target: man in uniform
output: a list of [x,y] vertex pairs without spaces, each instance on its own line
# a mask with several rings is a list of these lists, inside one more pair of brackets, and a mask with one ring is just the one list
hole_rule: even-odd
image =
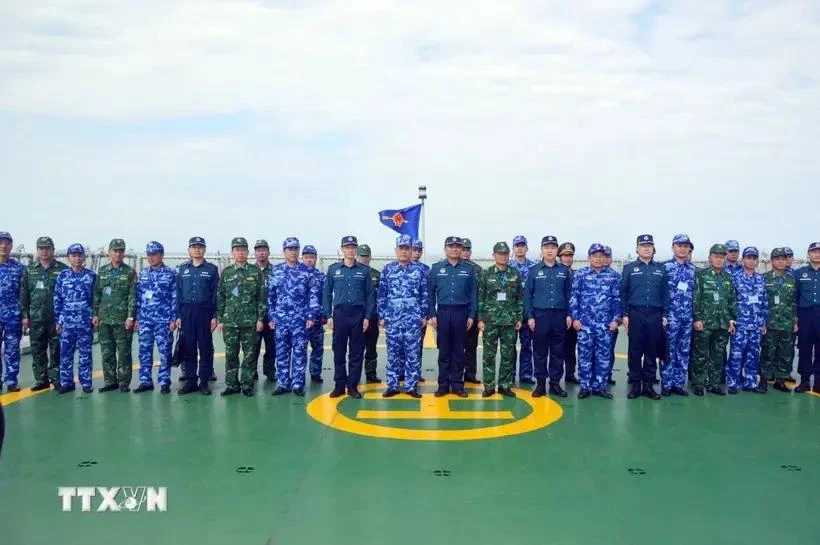
[[796,325],[795,284],[794,276],[786,273],[787,256],[784,248],[774,248],[771,253],[772,270],[763,275],[767,293],[769,313],[762,345],[760,389],[765,393],[767,389],[767,381],[774,381],[774,389],[790,394],[791,390],[784,382],[790,379],[792,367],[795,325]]
[[112,239],[109,244],[108,255],[111,262],[100,267],[94,291],[92,323],[98,334],[102,359],[103,376],[105,385],[98,390],[104,392],[118,389],[124,393],[129,392],[132,375],[132,346],[135,309],[136,271],[124,262],[125,242],[121,239]]
[[[413,239],[412,241],[411,260],[415,263],[419,264],[425,271],[428,278],[430,273],[430,266],[429,266],[421,261],[424,247],[423,242],[419,239]],[[422,368],[423,352],[424,342],[427,330],[426,319],[425,324],[422,326],[420,342],[420,364],[420,369]],[[420,375],[419,380],[420,384],[425,382],[425,378]],[[401,381],[404,377],[400,376]]]
[[[464,383],[480,384],[482,382],[477,379],[477,351],[479,332],[476,324],[474,324],[467,332],[465,337],[464,376]],[[471,260],[472,250],[471,240],[468,238],[462,238],[461,261],[475,268],[476,278],[476,282],[480,278],[482,269],[477,263]]]
[[564,369],[563,356],[566,331],[571,325],[571,318],[569,314],[569,303],[572,285],[572,275],[568,267],[556,261],[558,242],[555,236],[549,235],[542,238],[541,245],[542,259],[530,269],[524,288],[523,303],[526,326],[531,332],[535,351],[535,369],[537,384],[531,397],[541,397],[546,395],[546,379],[550,380],[549,393],[561,397],[566,397],[567,393],[561,388],[560,382]]
[[282,245],[285,262],[273,267],[268,288],[268,313],[269,327],[275,332],[277,356],[277,386],[271,394],[276,396],[291,392],[300,397],[304,397],[305,369],[307,362],[307,353],[308,333],[321,314],[320,302],[322,289],[313,270],[298,261],[300,245],[298,238],[290,237],[284,240]]
[[[224,269],[218,285],[216,314],[219,328],[223,331],[226,355],[226,388],[220,395],[227,396],[241,392],[248,397],[253,396],[254,376],[258,359],[255,349],[259,335],[263,329],[266,310],[266,305],[262,273],[256,266],[248,263],[248,243],[244,237],[235,237],[231,242],[233,264]],[[237,376],[240,368],[239,355],[240,345],[242,350],[241,376]]]
[[[322,372],[322,368],[324,349],[324,326],[327,322],[328,317],[322,313],[319,320],[315,321],[308,334],[309,343],[311,351],[309,362],[309,371],[312,382],[323,383]],[[306,245],[302,250],[302,263],[311,269],[316,276],[316,283],[323,288],[326,277],[324,273],[316,267],[318,254],[314,246],[310,245]]]
[[621,296],[623,316],[623,323],[629,337],[629,381],[632,386],[627,398],[634,399],[642,395],[656,401],[662,397],[653,389],[653,382],[657,373],[656,364],[658,356],[658,349],[666,326],[669,306],[668,279],[665,266],[654,261],[654,241],[651,234],[638,235],[636,249],[639,259],[625,266],[621,283]]
[[53,314],[53,297],[57,276],[64,270],[68,268],[65,264],[54,259],[54,243],[50,237],[39,237],[36,242],[38,259],[26,267],[20,298],[22,310],[22,328],[29,331],[32,356],[33,373],[35,384],[30,390],[37,391],[47,389],[51,383],[55,389],[59,389],[60,340]]
[[693,307],[694,329],[692,367],[692,383],[695,395],[704,396],[704,388],[716,395],[726,395],[720,385],[724,357],[729,336],[734,335],[737,315],[736,293],[732,277],[724,268],[727,252],[726,247],[722,244],[715,244],[710,248],[709,267],[696,271]]
[[[519,329],[518,334],[520,342],[520,352],[518,356],[518,374],[519,382],[523,384],[534,384],[533,375],[533,334],[529,327],[527,327],[527,317],[523,316],[523,326]],[[529,269],[536,263],[527,258],[528,242],[524,235],[518,235],[513,238],[513,257],[509,260],[509,265],[517,270],[522,278],[522,285],[526,285],[528,277]],[[514,364],[513,375],[515,379],[515,366]]]
[[160,357],[160,366],[158,372],[158,380],[163,394],[170,394],[170,365],[174,331],[179,318],[177,299],[177,271],[164,264],[164,246],[155,240],[146,245],[146,258],[149,266],[139,272],[136,288],[136,307],[137,323],[136,327],[139,337],[139,384],[133,393],[140,393],[154,389],[152,374],[154,344],[156,344]]
[[786,257],[786,265],[785,272],[793,277],[794,277],[794,270],[793,266],[794,258],[794,254],[792,248],[788,247],[785,247],[784,250]]
[[730,240],[725,243],[727,254],[725,267],[727,272],[734,278],[743,272],[743,265],[740,260],[740,247],[738,241],[734,240]]
[[335,386],[330,396],[335,398],[345,394],[345,387],[349,396],[355,399],[362,398],[357,388],[361,377],[364,349],[364,334],[374,313],[375,297],[369,267],[355,260],[358,244],[356,236],[344,236],[341,242],[343,260],[330,266],[327,275],[323,292],[323,312],[328,318],[328,324],[333,329],[334,375]]
[[[183,371],[186,383],[177,393],[183,395],[199,390],[205,395],[210,395],[209,381],[214,372],[213,363],[214,354],[213,333],[217,325],[216,306],[219,281],[219,271],[217,266],[207,261],[204,257],[206,247],[205,238],[196,236],[189,239],[188,251],[190,259],[178,267],[177,296],[180,318],[175,326],[180,330],[184,366]],[[199,360],[199,386],[197,386],[197,364]]]
[[613,397],[607,388],[607,378],[609,374],[609,360],[611,332],[617,329],[621,311],[619,284],[614,271],[603,267],[604,253],[604,245],[595,242],[589,249],[590,266],[582,268],[572,276],[572,290],[569,307],[573,327],[578,333],[579,367],[580,388],[577,399],[584,399],[593,394],[609,400]]
[[[377,375],[377,345],[379,334],[379,321],[376,309],[374,304],[374,314],[368,317],[368,327],[365,333],[365,346],[364,365],[366,380],[367,384],[374,383],[380,383],[381,381]],[[370,279],[374,293],[378,293],[380,277],[381,273],[375,268],[370,266],[372,252],[369,245],[363,244],[358,247],[357,254],[357,261],[369,268]],[[403,370],[400,370],[401,377],[404,377]]]
[[445,241],[446,259],[437,263],[432,266],[428,284],[429,288],[428,322],[437,330],[438,362],[438,388],[434,396],[441,397],[451,392],[460,397],[468,397],[464,387],[464,360],[465,334],[474,325],[477,309],[477,287],[476,268],[461,260],[462,240],[456,236],[448,236]]
[[[563,357],[565,369],[564,374],[565,380],[565,384],[580,384],[576,376],[577,356],[576,352],[578,333],[573,326],[566,330],[563,346],[564,353]],[[558,254],[560,263],[567,267],[570,271],[570,275],[574,273],[572,266],[574,262],[575,247],[572,242],[565,242],[559,246]]]
[[514,379],[515,359],[515,348],[517,333],[521,328],[523,312],[522,287],[522,278],[517,269],[509,265],[510,249],[506,242],[497,242],[493,248],[494,265],[481,273],[478,284],[478,328],[483,334],[483,370],[484,388],[483,397],[489,397],[495,394],[496,374],[496,356],[500,348],[500,360],[498,378],[498,394],[509,397],[516,397],[510,387]]
[[690,259],[690,255],[694,247],[687,234],[678,234],[673,237],[672,246],[673,258],[664,263],[667,275],[667,290],[670,303],[667,319],[666,342],[665,359],[661,373],[662,377],[661,394],[668,397],[673,393],[680,396],[688,396],[685,386],[688,372],[691,348],[693,316],[693,302],[695,275],[695,268]]
[[[20,297],[21,287],[24,280],[25,268],[19,261],[10,257],[13,241],[12,236],[7,232],[0,232],[0,343],[3,349],[1,359],[5,359],[5,376],[9,392],[19,392],[18,377],[20,362],[20,343],[22,335],[22,318],[20,306]],[[3,362],[0,361],[0,392],[3,385]]]
[[[616,343],[619,334],[619,330],[612,332],[612,339],[610,348],[609,367],[609,374],[607,378],[608,385],[615,385],[616,381],[612,379],[612,372],[614,368]],[[604,253],[603,266],[608,269],[613,271],[616,275],[620,286],[621,274],[614,270],[611,266],[613,260],[611,247],[604,245]]]
[[380,277],[377,300],[377,312],[381,326],[385,327],[388,359],[386,369],[387,390],[383,393],[383,397],[388,398],[399,394],[399,371],[404,372],[404,392],[414,398],[421,398],[417,388],[420,375],[420,359],[421,345],[418,340],[426,318],[428,299],[428,280],[427,271],[419,264],[411,261],[411,251],[412,239],[407,235],[400,235],[396,241],[396,252],[397,260],[386,265]]
[[[727,392],[732,395],[737,394],[739,386],[745,391],[753,391],[764,394],[764,389],[758,387],[758,381],[761,338],[765,334],[768,317],[768,300],[764,278],[756,272],[760,252],[754,247],[746,247],[743,251],[743,272],[735,277],[735,286],[738,309],[737,313],[736,332],[732,339],[726,372]],[[743,384],[741,385],[741,369],[743,374]]]
[[798,372],[800,376],[800,382],[794,391],[799,393],[809,391],[811,375],[815,375],[813,393],[820,393],[820,242],[812,242],[808,248],[808,264],[795,271],[797,311],[798,315],[799,353]]
[[74,390],[74,358],[75,350],[79,352],[78,372],[84,394],[93,392],[92,383],[92,349],[93,333],[92,310],[96,277],[94,272],[84,267],[85,253],[83,246],[79,244],[71,244],[67,250],[70,267],[59,274],[55,285],[53,307],[57,333],[60,334],[60,386],[58,393],[63,394]]
[[[263,359],[263,373],[269,382],[274,382],[276,379],[276,365],[275,338],[274,331],[268,327],[264,327],[257,340],[256,346],[257,360],[256,368],[258,368],[258,358],[261,354],[261,348],[264,340],[265,348]],[[255,254],[255,263],[262,273],[263,283],[265,290],[265,301],[267,301],[267,288],[272,270],[272,265],[269,260],[270,252],[269,245],[265,239],[261,239],[256,241],[254,248]],[[254,376],[258,377],[257,371]]]

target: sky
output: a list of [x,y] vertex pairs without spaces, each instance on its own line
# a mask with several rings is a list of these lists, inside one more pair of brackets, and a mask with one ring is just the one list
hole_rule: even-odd
[[651,232],[666,255],[674,233],[689,233],[701,257],[712,243],[731,239],[766,250],[790,244],[799,256],[820,234],[820,4],[814,0],[750,1],[483,1],[178,0],[129,2],[49,0],[0,1],[0,156],[3,203],[0,225],[30,252],[38,235],[50,234],[60,248],[77,241],[99,248],[118,236],[140,252],[149,240],[160,240],[168,251],[185,251],[189,236],[205,236],[210,251],[229,249],[231,237],[266,238],[276,250],[287,235],[316,246],[321,254],[335,254],[342,235],[354,234],[381,255],[391,254],[396,234],[379,223],[378,210],[415,205],[418,185],[428,186],[425,237],[429,255],[440,255],[446,235],[470,236],[476,257],[489,257],[494,242],[525,234],[533,255],[545,234],[574,242],[581,253],[594,241],[611,245],[617,257],[633,253],[637,235]]

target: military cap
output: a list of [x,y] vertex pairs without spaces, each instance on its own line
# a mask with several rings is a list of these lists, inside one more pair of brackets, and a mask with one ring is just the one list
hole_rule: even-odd
[[810,244],[808,248],[808,252],[811,252],[815,250],[820,250],[820,242],[814,242]]
[[363,244],[359,246],[357,251],[357,255],[361,257],[371,257],[372,252],[370,246],[366,244]]
[[642,234],[637,237],[636,243],[637,245],[650,244],[654,244],[654,240],[653,235],[649,234]]
[[307,255],[305,254],[312,255],[318,255],[315,247],[311,245],[305,245],[302,251],[302,255]]
[[558,242],[557,237],[556,237],[552,235],[546,235],[548,236],[544,236],[541,240],[541,245],[542,247],[546,245],[552,244],[556,246],[558,246]]
[[744,248],[742,255],[744,258],[747,257],[753,256],[754,257],[759,257],[759,252],[757,248],[752,246]]
[[189,238],[189,247],[193,246],[198,245],[205,247],[206,245],[205,239],[202,237],[196,236]]
[[463,246],[463,243],[461,238],[457,236],[450,236],[445,239],[445,246],[454,245]]
[[413,239],[412,242],[412,248],[415,249],[423,249],[424,247],[423,242],[419,239]]
[[13,239],[10,233],[2,231],[0,231],[0,240],[7,240],[13,243]]
[[126,245],[124,240],[122,239],[112,239],[109,244],[108,250],[124,250],[126,249]]
[[594,253],[598,252],[602,252],[602,254],[605,250],[605,249],[603,245],[599,243],[594,243],[589,247],[588,254],[588,255],[592,255]]
[[788,257],[784,248],[780,247],[773,249],[770,255],[771,258],[782,257]]
[[558,254],[559,256],[566,255],[575,255],[575,245],[570,242],[566,242],[560,245]]
[[292,237],[288,237],[283,241],[282,248],[284,249],[295,248],[299,249],[300,245],[298,238]]
[[411,236],[403,234],[396,238],[395,245],[397,247],[412,247],[412,238]]
[[792,249],[789,247],[784,247],[783,249],[785,253],[786,257],[794,257],[794,253]]
[[522,245],[527,245],[528,243],[526,237],[523,235],[518,235],[514,237],[513,242],[513,246]]
[[146,246],[146,254],[164,253],[164,249],[163,245],[159,242],[155,241],[150,241]]
[[725,245],[717,243],[718,244],[713,244],[711,248],[710,249],[710,254],[722,254],[724,255],[728,253]]
[[493,248],[493,252],[495,253],[504,254],[508,254],[510,253],[510,249],[507,243],[503,241],[500,241],[495,244]]
[[257,248],[264,248],[269,249],[269,245],[267,241],[263,239],[260,239],[255,242],[254,246],[255,250]]
[[80,244],[75,243],[70,245],[67,250],[67,254],[81,254],[85,255],[84,247]]
[[612,257],[612,251],[611,247],[607,246],[604,246],[604,253],[606,257]]
[[694,246],[687,234],[678,234],[673,237],[672,244],[685,244],[689,245],[691,249],[694,249]]
[[740,249],[739,242],[735,240],[728,240],[724,245],[727,252],[730,251],[739,251]]
[[240,247],[248,248],[248,244],[247,240],[243,237],[236,237],[232,239],[231,244],[231,248]]
[[50,237],[44,236],[38,238],[36,244],[36,248],[54,248],[54,242]]
[[472,246],[471,240],[468,238],[464,237],[463,239],[462,237],[462,248],[467,249],[471,250]]
[[349,245],[353,245],[358,246],[358,242],[357,237],[348,235],[349,236],[342,237],[341,242],[341,247],[343,247]]

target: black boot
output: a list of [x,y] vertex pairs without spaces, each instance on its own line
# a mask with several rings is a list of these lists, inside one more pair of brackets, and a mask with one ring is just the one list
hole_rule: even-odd
[[652,383],[644,383],[643,385],[642,394],[643,396],[653,400],[660,400],[661,396],[654,389]]
[[777,380],[772,387],[776,390],[787,393],[791,393],[792,391],[785,383],[785,382],[781,380]]
[[516,397],[516,394],[508,387],[499,387],[498,389],[498,393],[506,397]]
[[336,385],[330,395],[331,398],[336,398],[345,395],[345,387],[344,383],[339,382],[341,383],[336,383]]
[[795,393],[802,393],[807,392],[811,390],[810,378],[806,377],[801,377],[800,383],[794,390]]
[[197,383],[193,382],[187,382],[184,386],[178,390],[178,395],[184,395],[198,391]]
[[549,393],[550,394],[558,397],[565,398],[568,396],[567,392],[561,387],[559,383],[555,382],[556,383],[550,382]]
[[537,379],[537,384],[532,393],[532,398],[542,397],[546,395],[546,379]]
[[628,399],[635,399],[641,396],[642,393],[641,388],[641,384],[638,382],[633,382],[631,385],[630,391],[627,396]]
[[671,387],[671,393],[675,394],[676,395],[685,397],[689,396],[689,393],[683,388],[675,386],[677,387]]
[[99,393],[103,393],[119,389],[119,385],[115,383],[113,384],[109,384],[99,388]]

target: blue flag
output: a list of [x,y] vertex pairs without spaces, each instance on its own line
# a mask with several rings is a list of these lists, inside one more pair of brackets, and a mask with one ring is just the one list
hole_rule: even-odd
[[410,236],[415,239],[419,238],[419,232],[422,203],[399,210],[383,210],[379,212],[379,218],[382,224],[401,234],[405,234]]

